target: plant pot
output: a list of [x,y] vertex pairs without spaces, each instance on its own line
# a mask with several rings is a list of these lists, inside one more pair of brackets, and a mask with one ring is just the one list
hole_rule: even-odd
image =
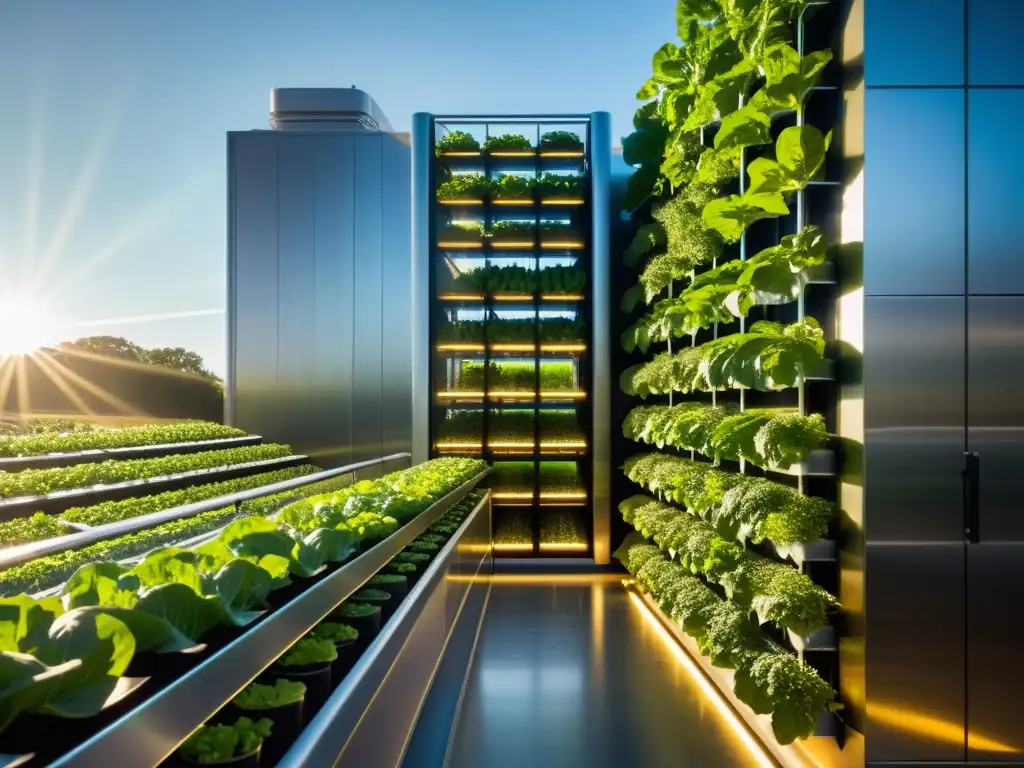
[[217,722],[228,723],[236,723],[239,717],[247,717],[255,721],[261,718],[267,718],[273,721],[271,735],[263,742],[260,754],[260,768],[272,768],[287,751],[302,732],[304,712],[304,698],[278,707],[246,709],[232,703],[225,707],[218,713]]
[[272,609],[279,609],[305,591],[314,583],[314,578],[303,578],[292,575],[290,584],[270,592],[266,599]]
[[331,678],[332,688],[336,688],[344,678],[361,656],[362,650],[359,646],[359,638],[341,641],[334,643],[339,657],[331,665]]
[[330,615],[329,620],[347,624],[357,630],[358,636],[355,644],[360,654],[364,651],[377,635],[382,625],[382,613],[378,605],[378,610],[366,616],[350,617],[340,615],[340,611]]
[[323,662],[299,667],[287,667],[276,664],[271,666],[264,674],[268,680],[272,681],[281,678],[301,682],[306,685],[306,692],[302,709],[303,719],[303,726],[307,725],[319,711],[331,693],[331,662]]
[[[205,766],[216,765],[229,766],[232,768],[260,768],[262,745],[253,752],[246,755],[238,756],[222,762],[216,763],[199,763],[191,760],[180,753],[176,753],[175,760],[179,766],[194,766],[201,765]],[[270,762],[265,765],[272,765]]]
[[392,597],[388,604],[391,608],[392,614],[400,602],[408,595],[409,589],[408,579],[401,581],[402,582],[374,584],[373,588],[381,589],[388,592]]
[[[374,605],[380,608],[381,621],[381,625],[385,624],[394,612],[397,607],[397,601],[388,592],[388,597],[380,599],[362,598],[358,598],[357,602]],[[376,589],[379,587],[372,587]]]

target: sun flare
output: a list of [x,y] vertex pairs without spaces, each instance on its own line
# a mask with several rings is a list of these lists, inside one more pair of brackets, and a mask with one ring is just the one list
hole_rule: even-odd
[[14,295],[0,295],[0,357],[29,354],[52,342],[50,335],[52,327],[47,314],[38,303],[26,297]]

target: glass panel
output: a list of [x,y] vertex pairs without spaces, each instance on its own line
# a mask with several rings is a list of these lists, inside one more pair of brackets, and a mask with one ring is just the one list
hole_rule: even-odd
[[1024,294],[1024,261],[1022,257],[1019,192],[1021,179],[1024,175],[1024,157],[1018,149],[1022,122],[1024,118],[1024,90],[972,90],[969,95],[968,244],[969,292],[976,294]]
[[1020,33],[1024,25],[1024,3],[1019,0],[968,0],[969,67],[968,72],[970,85],[1024,85],[1024,58],[1020,52]]
[[865,218],[864,281],[866,295],[943,295],[964,293],[965,198],[964,157],[964,92],[960,90],[868,90],[866,97],[864,195]]
[[865,81],[867,86],[927,86],[964,84],[964,0],[868,0],[865,4]]

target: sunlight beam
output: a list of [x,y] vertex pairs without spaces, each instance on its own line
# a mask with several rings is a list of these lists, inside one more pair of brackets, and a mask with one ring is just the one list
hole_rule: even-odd
[[31,356],[45,376],[73,403],[80,413],[90,416],[97,414],[88,404],[60,374],[52,367],[52,362],[43,354]]
[[31,412],[31,399],[29,390],[26,366],[26,359],[23,355],[15,358],[15,369],[16,383],[17,403],[16,412],[26,414]]
[[[144,412],[139,410],[68,368],[58,361],[50,357],[47,361],[56,368],[57,375],[66,376],[70,382],[77,385],[82,389],[121,411],[124,415],[144,417],[148,415]],[[99,356],[95,356],[102,360],[112,362],[117,359]],[[44,356],[39,355],[37,361]],[[152,366],[145,366],[148,370]]]
[[211,309],[191,310],[159,314],[143,315],[129,317],[113,318],[78,322],[66,327],[71,328],[83,328],[113,325],[131,325],[155,322],[221,315],[225,314],[226,310],[222,308],[209,308]]
[[[161,374],[171,375],[192,380],[197,378],[196,374],[190,373],[172,368],[167,368],[137,361],[117,357],[101,355],[68,346],[63,346],[56,349],[61,353],[76,357],[105,363],[115,366],[150,372],[156,371]],[[59,364],[55,359],[53,362]]]

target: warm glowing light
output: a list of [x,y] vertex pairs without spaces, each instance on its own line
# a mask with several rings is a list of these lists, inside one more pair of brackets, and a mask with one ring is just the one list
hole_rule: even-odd
[[584,248],[584,244],[582,242],[574,241],[544,241],[540,244],[542,248],[552,249],[556,249],[576,250]]
[[529,199],[495,199],[491,202],[496,205],[519,206],[529,206],[533,204],[533,200]]
[[480,391],[448,391],[446,392],[438,392],[437,395],[440,398],[465,399],[465,398],[474,399],[484,398],[484,392]]
[[453,301],[472,301],[483,300],[484,296],[482,294],[460,293],[446,293],[438,297],[442,300]]
[[534,246],[533,241],[492,241],[492,246],[497,249],[526,248],[530,248]]
[[437,345],[437,351],[484,351],[484,345],[480,344],[464,343],[448,343]]
[[480,199],[444,199],[438,201],[443,205],[481,205],[484,201]]
[[509,491],[507,492],[496,492],[492,493],[492,499],[497,500],[529,500],[533,498],[533,492],[513,492]]
[[582,301],[585,297],[580,294],[546,294],[541,297],[543,301]]
[[769,758],[763,746],[752,735],[729,704],[714,685],[706,677],[698,666],[680,646],[650,609],[635,592],[629,591],[629,597],[631,602],[665,647],[670,650],[675,658],[697,684],[706,697],[715,707],[749,753],[762,768],[774,768],[775,762]]
[[[881,722],[894,729],[953,745],[964,744],[964,726],[962,722],[958,723],[942,719],[921,711],[894,706],[868,702],[868,716],[874,721]],[[1011,745],[969,729],[967,736],[971,749],[1002,753],[1019,753],[1022,747]]]
[[581,500],[586,499],[586,492],[542,492],[540,496],[541,500]]
[[436,446],[439,450],[452,449],[478,449],[482,448],[482,442],[441,442],[436,444]]
[[51,320],[38,302],[28,296],[11,293],[0,295],[0,357],[31,354],[47,344],[52,343],[53,326]]
[[[536,345],[532,344],[497,343],[491,345],[491,350],[497,352],[532,352],[536,350]],[[585,351],[587,347],[585,344],[541,344],[541,351],[548,352],[572,352]]]
[[588,545],[585,543],[547,543],[541,542],[540,546],[540,550],[545,551],[584,551],[588,549]]
[[532,150],[525,150],[513,151],[510,150],[506,151],[491,151],[489,154],[493,157],[530,157],[535,156],[536,152]]
[[493,298],[497,301],[517,301],[532,300],[532,294],[522,293],[512,293],[508,294],[496,294]]
[[584,157],[584,151],[543,151],[540,153],[542,157],[569,158]]
[[494,551],[509,551],[507,552],[515,551],[519,552],[526,551],[532,551],[534,545],[530,544],[500,543],[494,543]]
[[481,155],[481,151],[445,151],[440,153],[440,156],[449,157],[476,157]]
[[483,243],[480,241],[440,241],[437,247],[449,249],[478,249],[483,247]]
[[580,449],[588,447],[586,441],[580,440],[575,441],[548,442],[542,441],[541,446],[542,450],[555,449]]
[[575,198],[549,198],[541,201],[541,205],[583,205],[585,201],[583,199]]

